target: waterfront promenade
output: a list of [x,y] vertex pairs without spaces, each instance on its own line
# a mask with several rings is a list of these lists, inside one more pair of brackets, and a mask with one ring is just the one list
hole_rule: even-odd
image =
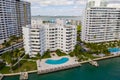
[[[56,72],[40,75],[38,75],[36,71],[36,73],[29,74],[29,79],[27,80],[50,80],[48,79],[53,80],[120,80],[120,74],[119,76],[120,70],[120,66],[119,68],[120,64],[119,65],[120,61],[120,57],[114,57],[116,58],[112,58],[98,61],[98,62],[100,66],[98,67],[93,66],[88,63],[82,64],[82,66],[80,67],[78,67],[66,70]],[[3,80],[19,80],[19,75],[16,76],[4,77]]]
[[3,76],[4,77],[1,73],[0,75],[0,80],[2,80]]
[[[107,56],[94,59],[92,60],[97,61],[107,59],[117,57],[119,57],[120,55],[110,55],[112,56]],[[80,64],[87,63],[90,61],[88,60],[80,62],[79,61]]]
[[[55,72],[55,71],[64,70],[64,69],[69,69],[69,68],[77,67],[80,66],[81,64],[90,62],[90,60],[87,60],[88,61],[76,62],[76,59],[75,60],[73,59],[72,61],[69,61],[69,63],[66,63],[62,65],[59,65],[57,66],[57,65],[49,65],[45,63],[45,60],[44,61],[42,61],[42,63],[39,60],[37,61],[37,69],[38,69],[38,74],[44,74],[44,73]],[[95,61],[97,63],[96,61],[98,61],[98,60],[103,60],[103,59],[113,58],[113,57],[117,57],[120,56],[120,55],[111,55],[111,56],[105,56],[106,57],[96,58],[96,59],[93,59],[93,61]],[[69,59],[71,59],[71,57]],[[42,64],[41,66],[40,64]],[[44,64],[44,65],[43,65]],[[97,65],[98,65],[98,64]]]
[[[95,61],[99,61],[100,60],[112,58],[117,57],[119,57],[120,55],[110,55],[112,56],[108,56],[99,58],[93,59]],[[3,74],[3,76],[11,76],[20,75],[20,71],[19,73],[15,73],[7,74]],[[88,60],[86,61],[78,62],[80,66],[81,63],[81,65],[85,63],[88,63],[90,61]],[[29,73],[34,73],[39,71],[37,70],[33,70],[35,71],[26,71]],[[70,68],[70,67],[69,66],[69,68]],[[71,66],[71,68],[72,68],[72,67]],[[57,71],[57,70],[56,69],[56,71]],[[58,71],[59,71],[59,70],[58,69]]]

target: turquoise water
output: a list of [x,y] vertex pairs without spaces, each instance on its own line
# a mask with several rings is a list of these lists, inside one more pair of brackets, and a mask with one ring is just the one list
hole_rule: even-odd
[[[120,80],[120,57],[116,57],[118,58],[115,58],[104,60],[97,62],[99,63],[99,67],[95,67],[87,63],[88,64],[84,64],[80,67],[75,68],[71,69],[58,72],[51,73],[42,75],[37,75],[36,73],[30,74],[29,75],[29,80]],[[12,77],[6,77],[2,80],[19,80],[19,76],[14,76]]]
[[55,60],[49,59],[45,61],[45,63],[50,64],[54,64],[54,65],[58,64],[62,64],[68,61],[69,59],[65,57],[58,60]]
[[120,50],[120,48],[110,48],[108,49],[111,53],[114,52],[119,52]]

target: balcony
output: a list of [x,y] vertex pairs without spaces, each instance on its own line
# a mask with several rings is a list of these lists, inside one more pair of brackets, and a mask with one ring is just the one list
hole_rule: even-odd
[[68,41],[72,40],[72,38],[66,38],[66,41]]
[[66,43],[72,43],[72,41],[66,41]]

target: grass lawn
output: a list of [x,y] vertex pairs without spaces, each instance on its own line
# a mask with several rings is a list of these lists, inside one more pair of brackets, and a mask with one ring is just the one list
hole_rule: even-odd
[[9,69],[10,71],[10,68],[8,67],[4,67],[4,68],[0,70],[0,73],[5,74],[10,73]]
[[28,61],[21,61],[20,64],[21,62],[21,66],[13,71],[16,73],[17,72],[30,71],[38,69],[37,68],[36,62]]
[[[14,70],[13,69],[13,73],[16,73],[26,71],[30,71],[38,69],[37,68],[36,62],[28,61],[24,60],[26,61],[20,61],[20,63],[21,65]],[[10,69],[9,67],[4,67],[4,68],[0,70],[0,73],[5,74],[9,74],[10,72],[11,74]]]
[[95,57],[91,55],[93,54],[90,54],[87,53],[83,55],[89,59],[90,57],[90,59],[94,59]]
[[38,57],[34,57],[29,59],[33,60],[37,60],[41,58]]

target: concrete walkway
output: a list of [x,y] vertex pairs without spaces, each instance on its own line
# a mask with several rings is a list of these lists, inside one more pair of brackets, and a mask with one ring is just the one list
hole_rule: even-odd
[[25,55],[17,61],[13,66],[15,66],[23,59]]
[[0,75],[0,80],[2,80],[4,76],[1,74]]

